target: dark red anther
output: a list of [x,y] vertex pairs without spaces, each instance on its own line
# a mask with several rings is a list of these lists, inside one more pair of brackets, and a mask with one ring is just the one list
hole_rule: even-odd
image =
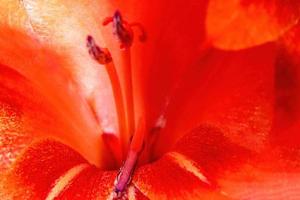
[[86,45],[88,49],[88,51],[92,58],[96,60],[98,63],[103,64],[107,64],[111,62],[112,62],[112,58],[110,52],[109,53],[108,49],[99,47],[96,43],[93,37],[89,35],[88,35],[86,39]]
[[145,32],[143,28],[139,23],[135,23],[129,24],[127,21],[123,20],[121,13],[117,10],[114,14],[113,17],[109,17],[104,20],[103,25],[108,25],[106,24],[112,23],[113,25],[113,31],[114,35],[116,35],[121,44],[121,49],[128,48],[132,45],[133,40],[134,36],[132,29],[132,27],[136,27],[140,29],[141,33],[141,34],[139,37],[140,41],[144,42],[146,40],[146,36]]

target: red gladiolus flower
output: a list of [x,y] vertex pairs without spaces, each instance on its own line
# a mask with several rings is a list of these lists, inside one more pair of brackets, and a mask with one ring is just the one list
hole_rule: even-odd
[[270,0],[266,1],[248,0],[238,0],[138,1],[114,2],[106,0],[88,1],[49,0],[39,1],[35,0],[11,1],[7,2],[3,0],[0,4],[0,149],[0,199],[225,199],[300,199],[300,193],[300,90],[299,29],[300,6],[298,0]]

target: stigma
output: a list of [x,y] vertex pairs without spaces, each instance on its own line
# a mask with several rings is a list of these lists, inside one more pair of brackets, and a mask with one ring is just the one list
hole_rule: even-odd
[[146,40],[146,34],[142,25],[138,23],[128,23],[127,21],[123,20],[123,18],[120,12],[120,11],[117,10],[112,17],[108,17],[103,21],[103,25],[105,26],[111,23],[113,24],[113,34],[116,36],[120,43],[120,48],[123,49],[130,48],[133,42],[134,37],[134,33],[132,29],[134,27],[138,27],[141,33],[141,34],[139,37],[140,41],[143,42]]

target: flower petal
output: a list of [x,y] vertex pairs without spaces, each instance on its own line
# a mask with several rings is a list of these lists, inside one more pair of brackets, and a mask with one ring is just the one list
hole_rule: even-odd
[[299,24],[281,38],[279,48],[279,52],[276,61],[275,69],[276,74],[275,91],[276,98],[275,107],[275,114],[272,132],[270,137],[272,142],[280,146],[286,146],[292,148],[300,148],[300,138],[299,134],[300,122],[300,96],[299,92],[300,88],[300,58],[299,60],[300,51],[299,46],[300,42],[298,36],[300,32],[300,28]]
[[46,141],[37,143],[30,146],[27,150],[18,160],[11,169],[7,175],[2,178],[1,187],[0,193],[6,198],[15,199],[45,199],[50,191],[56,179],[57,179],[71,168],[77,165],[81,164],[85,162],[83,158],[72,150],[64,145],[60,144],[56,142],[46,140]]
[[28,15],[34,31],[39,40],[50,45],[56,52],[64,54],[70,65],[64,66],[70,73],[75,82],[78,86],[79,91],[85,98],[89,100],[100,120],[101,126],[106,132],[111,132],[116,133],[117,128],[116,113],[113,101],[113,97],[110,83],[104,66],[100,65],[91,58],[86,47],[86,39],[87,35],[92,35],[101,47],[106,47],[105,43],[101,36],[100,29],[101,20],[105,17],[101,12],[102,8],[100,2],[96,1],[86,1],[48,0],[42,1],[28,0],[24,0],[23,3]]
[[160,159],[156,162],[141,167],[136,171],[133,182],[136,184],[137,188],[143,192],[147,196],[151,199],[204,199],[202,200],[209,199],[223,200],[228,199],[212,186],[204,182],[200,179],[195,174],[181,166],[171,154],[167,154]]
[[[4,98],[11,95],[14,100],[10,102],[20,107],[20,112],[25,112],[24,116],[29,116],[27,128],[30,128],[29,135],[31,134],[54,137],[78,150],[83,155],[91,162],[100,166],[101,155],[104,155],[103,144],[101,138],[101,132],[92,113],[85,100],[77,93],[74,85],[68,75],[62,68],[69,64],[63,59],[31,38],[19,32],[8,29],[5,27],[1,27],[0,38],[0,62],[4,72],[8,71],[10,77],[1,77],[8,82],[2,82],[3,89],[7,88],[11,91],[4,90],[2,94]],[[33,93],[32,96],[26,92]],[[20,96],[26,97],[22,100]]]
[[[43,1],[24,0],[24,4],[33,25],[35,31],[54,44],[60,49],[64,48],[75,60],[76,66],[69,70],[78,75],[75,75],[77,82],[81,85],[86,96],[90,96],[91,91],[96,95],[96,105],[109,105],[112,100],[111,90],[107,80],[106,74],[95,70],[99,67],[91,61],[82,42],[74,43],[74,41],[82,41],[87,34],[93,34],[102,46],[108,45],[115,63],[120,73],[122,72],[119,68],[122,62],[122,53],[119,48],[119,44],[113,35],[110,27],[103,27],[99,26],[105,17],[112,16],[115,10],[120,9],[124,17],[129,23],[134,22],[141,23],[145,30],[148,37],[147,41],[140,45],[136,38],[132,50],[132,59],[134,87],[135,93],[135,102],[137,117],[141,115],[147,115],[146,120],[149,126],[154,126],[157,119],[164,108],[167,101],[166,96],[168,96],[173,89],[175,84],[181,77],[182,72],[196,60],[199,53],[205,49],[204,41],[205,37],[204,25],[205,11],[207,5],[207,1],[191,1],[185,2],[178,0],[172,2],[172,3],[157,1],[139,3],[135,0],[125,2],[115,2],[103,0],[99,1],[89,1],[88,4],[83,1],[57,1],[53,0]],[[98,106],[99,110],[100,119],[109,121],[101,125],[105,129],[112,129],[114,133],[116,129],[116,122],[115,111],[112,105],[105,108]],[[135,34],[138,36],[140,30],[134,30]],[[88,93],[87,85],[93,88]],[[101,28],[102,35],[98,32]],[[135,5],[134,10],[131,5]]]
[[[298,185],[300,168],[298,155],[299,151],[268,149],[257,154],[229,141],[219,129],[212,126],[200,126],[181,138],[174,149],[156,162],[139,167],[133,176],[133,185],[130,186],[128,195],[134,199],[237,199],[281,199],[283,190],[285,196],[292,199],[297,198],[299,194]],[[0,179],[0,197],[24,199],[70,199],[104,199],[111,198],[113,183],[117,175],[117,171],[103,171],[87,164],[80,156],[71,149],[57,142],[46,140],[34,144],[24,152],[4,179]]]
[[0,3],[0,23],[3,27],[3,25],[8,26],[19,29],[24,29],[30,31],[31,31],[31,26],[26,12],[19,0],[1,0]]
[[[98,199],[111,199],[113,190],[114,181],[117,175],[117,171],[104,171],[89,164],[76,152],[63,144],[50,140],[43,140],[34,143],[22,154],[6,174],[1,174],[0,185],[0,195],[1,199],[44,199],[48,200],[57,199],[85,199],[89,200]],[[132,184],[128,189],[128,193],[127,195],[129,199],[148,199],[135,187]]]
[[[144,1],[130,0],[125,2],[121,1],[115,1],[103,0],[103,5],[110,5],[108,16],[112,16],[115,10],[119,9],[125,20],[131,23],[140,23],[146,32],[147,38],[145,42],[140,42],[138,37],[140,33],[139,29],[133,29],[135,35],[134,42],[131,48],[131,62],[133,70],[133,83],[137,117],[146,115],[146,122],[150,129],[152,128],[163,111],[168,101],[168,97],[173,90],[176,84],[181,78],[182,73],[197,60],[199,55],[205,48],[205,34],[204,25],[207,0],[202,1],[192,0],[185,1],[177,0],[173,0],[172,2],[156,0],[152,1]],[[122,51],[120,51],[120,45],[112,33],[112,27],[105,27],[102,32],[106,42],[112,53],[116,66],[119,66],[122,62]]]
[[223,49],[239,49],[246,48],[262,44],[267,42],[276,40],[287,31],[296,24],[300,16],[299,1],[295,0],[290,0],[286,1],[280,0],[230,0],[226,1],[218,0],[211,0],[208,8],[206,22],[206,30],[208,37],[216,47]]
[[220,191],[229,198],[236,199],[298,199],[300,194],[298,183],[300,179],[300,167],[299,150],[292,150],[288,148],[282,149],[271,147],[259,152],[250,151],[229,141],[220,130],[212,126],[200,126],[184,136],[177,144],[174,151],[184,156],[197,164],[206,175],[207,179],[216,184]]
[[170,100],[170,104],[165,116],[166,122],[165,127],[159,132],[153,133],[153,137],[158,137],[158,142],[156,145],[156,155],[160,155],[175,144],[178,139],[187,131],[202,124],[209,124],[221,129],[224,133],[231,141],[250,149],[258,150],[264,147],[268,134],[270,130],[273,113],[274,83],[274,70],[273,68],[276,50],[274,44],[268,44],[257,47],[241,51],[224,51],[212,49],[203,56],[184,77],[182,81],[174,95]]

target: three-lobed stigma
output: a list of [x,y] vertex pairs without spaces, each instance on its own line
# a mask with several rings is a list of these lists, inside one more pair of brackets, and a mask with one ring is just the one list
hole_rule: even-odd
[[107,24],[112,23],[113,25],[113,32],[114,34],[118,39],[120,43],[120,47],[121,49],[125,49],[131,47],[134,37],[134,33],[132,29],[132,27],[136,27],[140,29],[141,34],[139,37],[140,41],[143,42],[146,40],[146,34],[142,25],[138,23],[128,23],[127,21],[123,20],[123,18],[120,12],[117,10],[112,17],[109,17],[104,20],[103,23],[104,26],[109,25]]

